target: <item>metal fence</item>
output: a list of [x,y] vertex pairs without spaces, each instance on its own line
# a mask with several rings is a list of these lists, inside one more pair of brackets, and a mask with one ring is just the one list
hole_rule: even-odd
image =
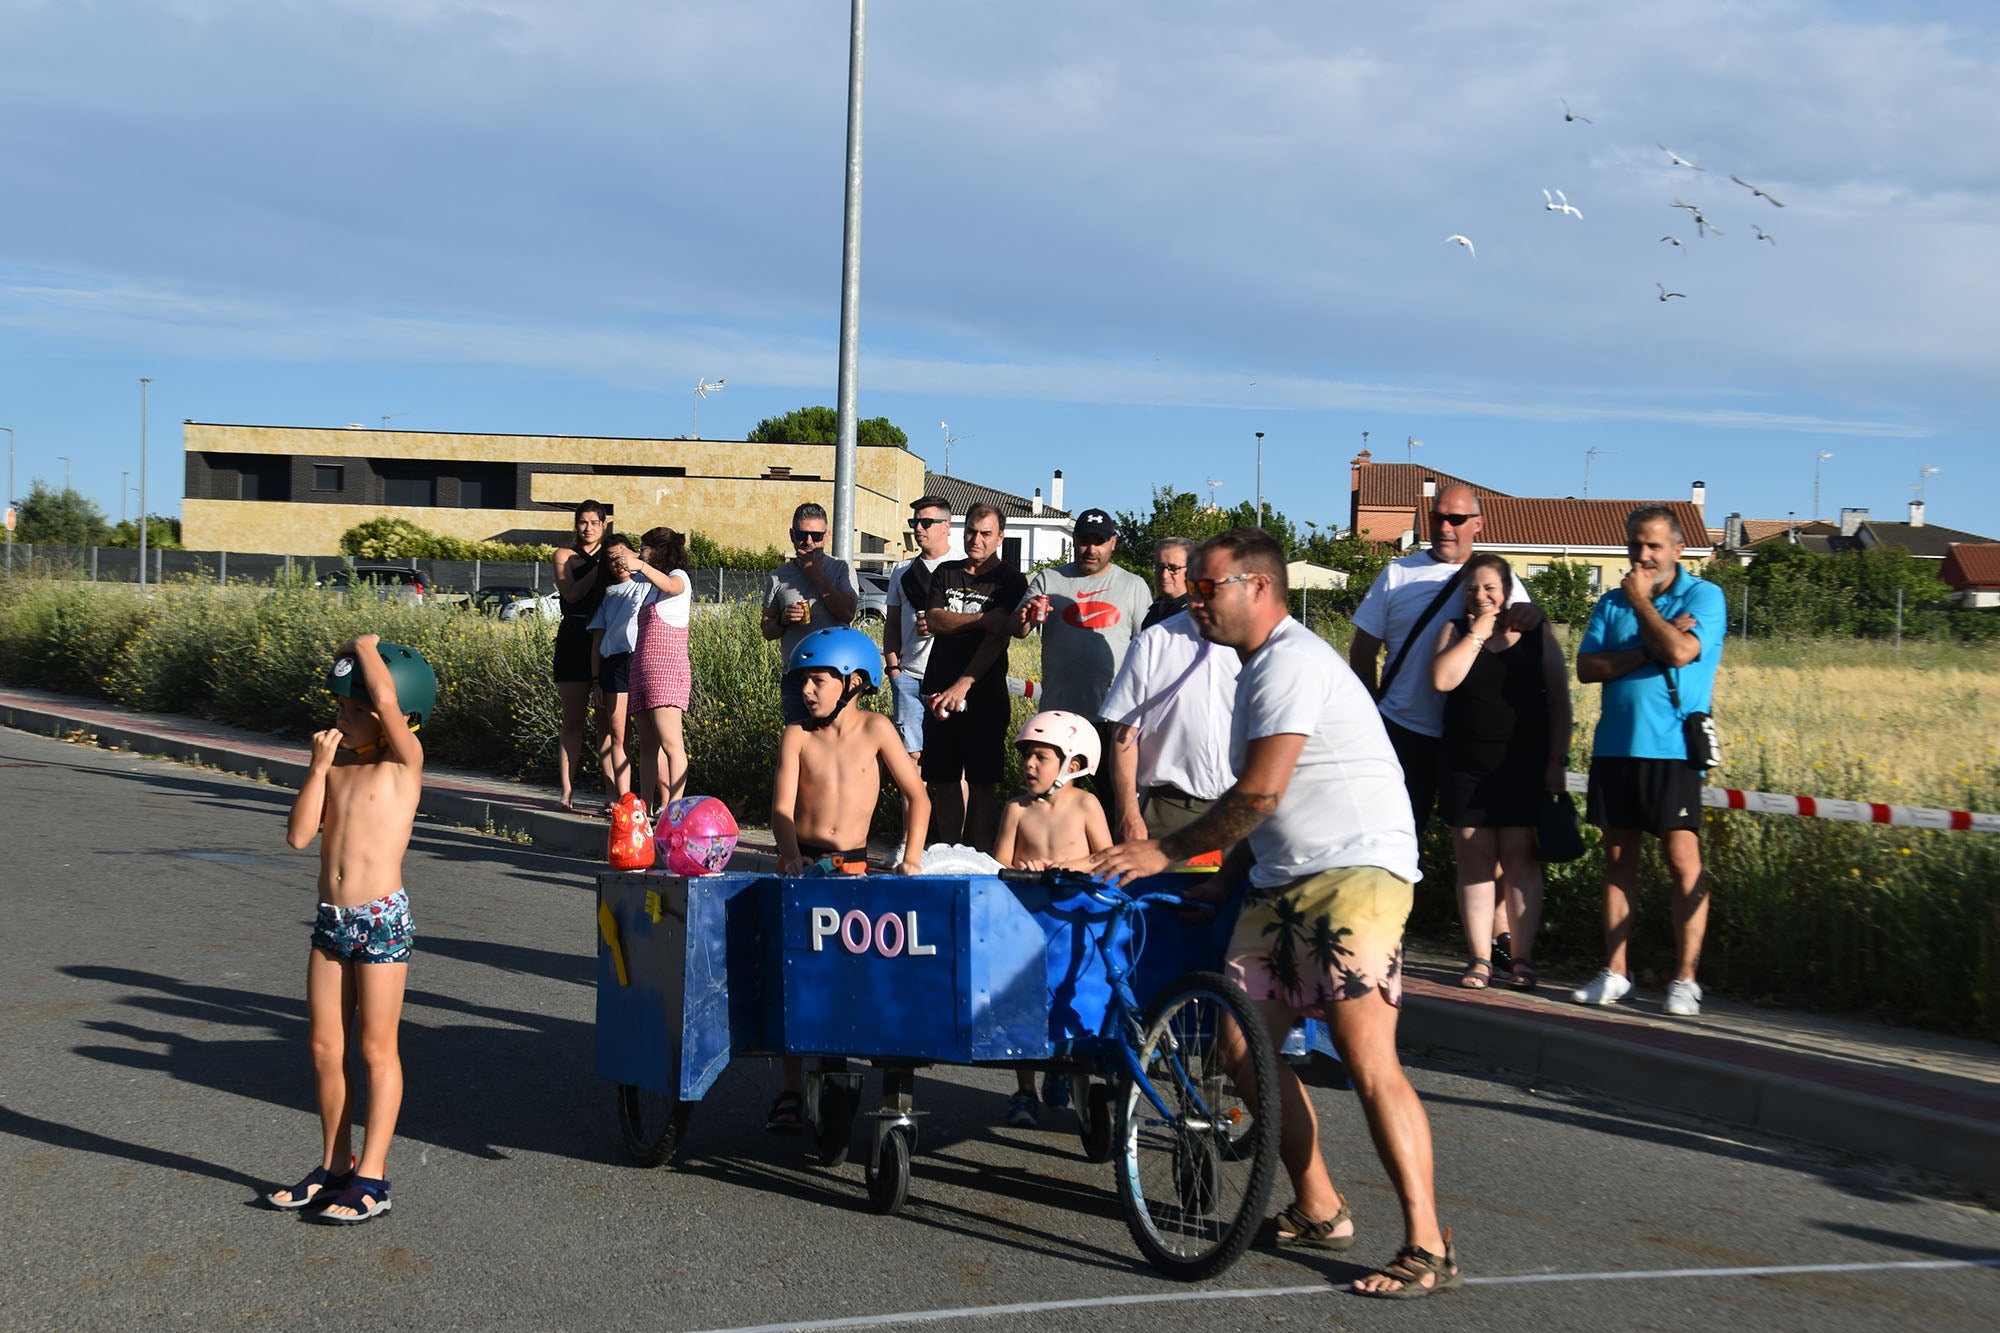
[[[489,590],[514,589],[538,596],[554,591],[553,574],[547,562],[432,560],[354,560],[341,556],[303,556],[149,548],[146,581],[150,584],[185,581],[225,584],[269,584],[290,573],[321,580],[335,571],[358,564],[407,568],[422,573],[427,590],[439,593],[474,595]],[[140,555],[136,548],[15,543],[11,549],[11,570],[17,575],[74,576],[97,582],[138,583]],[[687,571],[697,601],[721,602],[762,595],[769,575],[759,570],[715,569]]]

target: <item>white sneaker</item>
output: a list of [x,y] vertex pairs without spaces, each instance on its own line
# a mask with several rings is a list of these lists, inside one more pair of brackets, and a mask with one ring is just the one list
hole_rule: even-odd
[[1572,999],[1579,1004],[1607,1006],[1624,999],[1633,990],[1630,979],[1607,968],[1600,971],[1592,981],[1572,993]]
[[1664,1007],[1666,1014],[1674,1016],[1699,1016],[1703,989],[1693,980],[1675,980],[1670,983]]

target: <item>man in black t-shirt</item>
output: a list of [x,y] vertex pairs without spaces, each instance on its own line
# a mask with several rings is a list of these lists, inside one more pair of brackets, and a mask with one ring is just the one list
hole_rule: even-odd
[[997,785],[1003,773],[1011,706],[1005,679],[1012,615],[1027,593],[1026,578],[999,559],[1005,518],[996,508],[981,504],[967,510],[963,535],[966,559],[941,563],[932,574],[930,598],[918,632],[935,636],[921,688],[926,704],[921,770],[932,799],[931,843],[965,843],[990,852],[998,829]]

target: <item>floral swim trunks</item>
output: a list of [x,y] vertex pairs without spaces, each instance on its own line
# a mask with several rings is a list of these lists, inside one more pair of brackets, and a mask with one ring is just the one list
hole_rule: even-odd
[[415,934],[406,891],[401,889],[388,896],[356,907],[344,908],[321,902],[310,942],[313,948],[325,951],[340,960],[364,963],[407,963]]
[[1402,937],[1413,900],[1413,885],[1380,868],[1366,866],[1328,870],[1253,895],[1242,910],[1228,946],[1226,972],[1253,1002],[1277,999],[1301,1015],[1324,1018],[1330,1004],[1363,997],[1379,990],[1391,1006],[1400,1006],[1402,990]]

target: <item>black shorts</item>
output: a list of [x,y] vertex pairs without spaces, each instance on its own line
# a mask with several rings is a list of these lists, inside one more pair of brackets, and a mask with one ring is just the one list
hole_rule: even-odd
[[1684,760],[1618,757],[1593,757],[1588,775],[1587,822],[1604,829],[1636,830],[1658,834],[1673,830],[1701,831],[1703,812],[1701,798],[1704,776]]
[[597,683],[600,689],[607,694],[624,694],[629,692],[629,673],[630,653],[618,653],[603,656],[600,661]]
[[1417,834],[1420,841],[1439,799],[1441,739],[1413,731],[1385,718],[1384,727],[1402,770]]
[[555,641],[553,660],[553,678],[556,683],[592,683],[591,658],[591,639],[587,616],[565,616],[560,620]]
[[993,698],[968,697],[966,710],[943,720],[925,711],[923,749],[920,762],[921,775],[927,784],[955,783],[962,777],[971,784],[998,785],[1004,774],[1007,733],[1011,718],[1011,703],[1007,695]]

